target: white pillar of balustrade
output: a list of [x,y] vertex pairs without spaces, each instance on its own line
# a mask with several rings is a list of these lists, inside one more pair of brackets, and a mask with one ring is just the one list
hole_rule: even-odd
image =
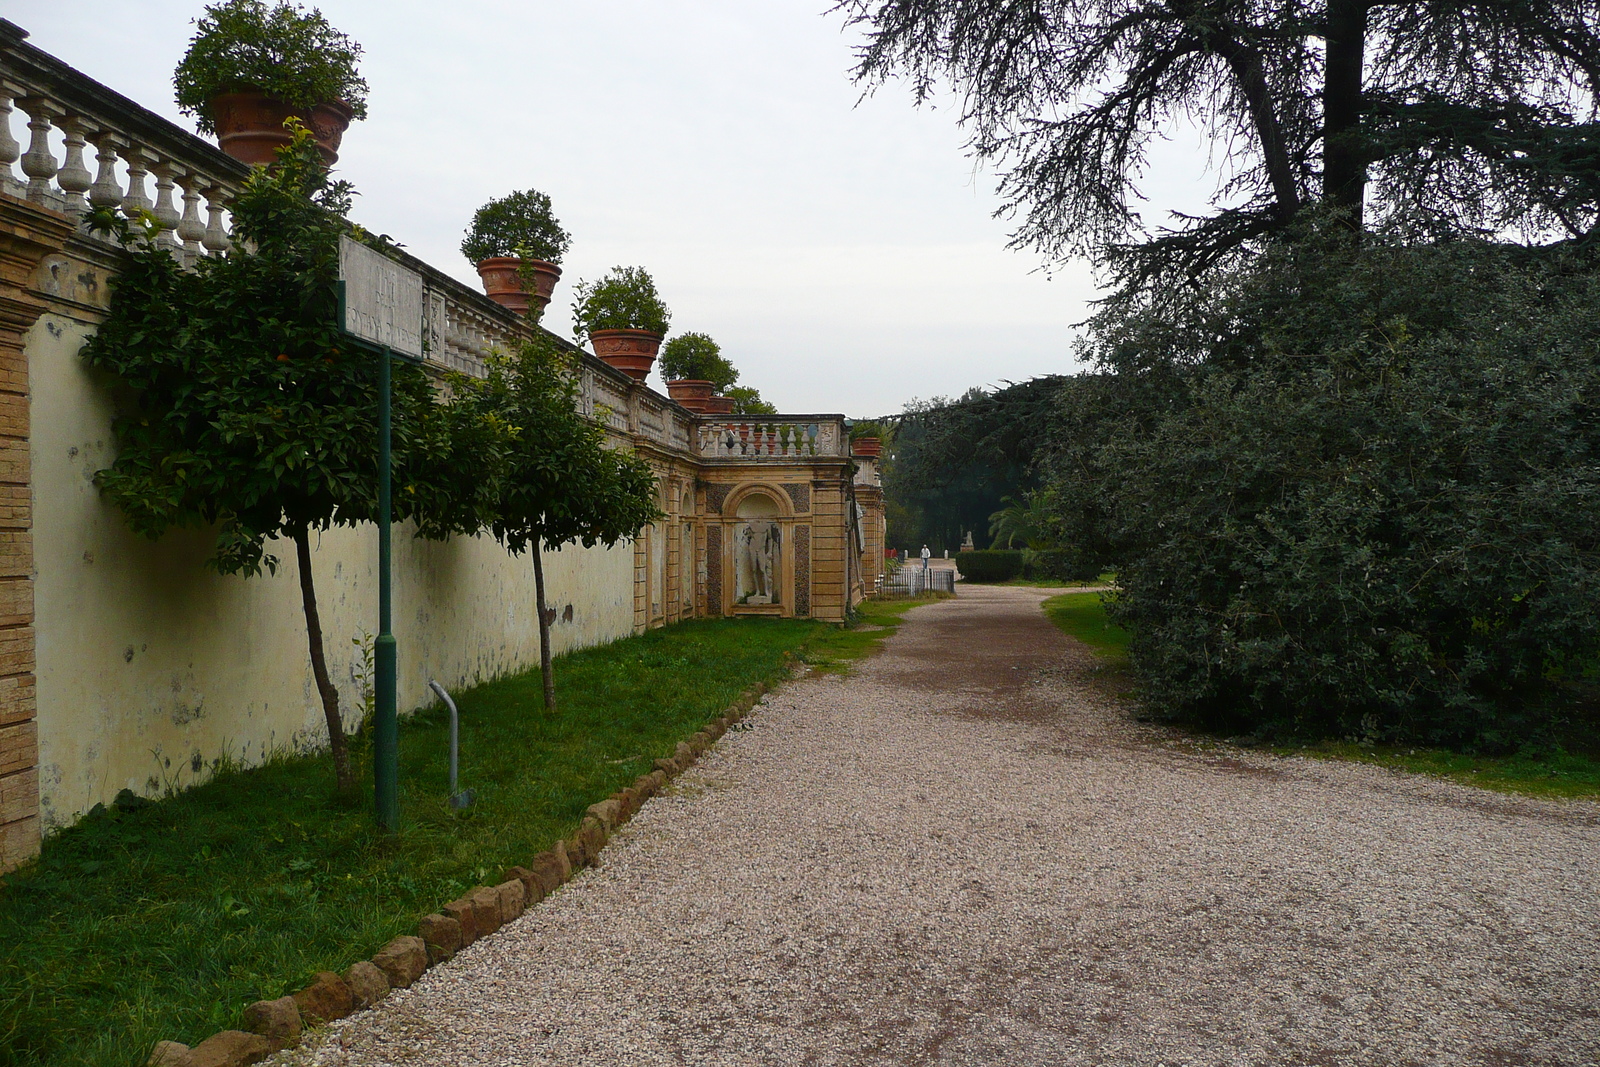
[[182,198],[184,206],[182,216],[176,227],[176,236],[182,241],[183,249],[182,257],[186,266],[191,266],[206,253],[201,242],[207,229],[199,216],[198,206],[201,199],[202,180],[191,171],[178,176],[178,181],[183,190]]
[[11,132],[11,118],[13,99],[10,95],[0,94],[0,190],[15,180],[12,165],[20,158],[21,146]]
[[152,205],[145,191],[144,183],[148,170],[146,163],[146,157],[142,149],[135,145],[128,145],[121,152],[122,158],[126,161],[128,169],[128,186],[126,194],[121,201],[121,209],[124,215],[134,221],[144,212],[148,212]]
[[26,199],[43,205],[58,167],[49,147],[49,132],[51,128],[52,107],[45,99],[32,97],[17,102],[29,116],[30,142],[28,150],[21,160],[21,170],[30,179],[25,193]]
[[102,208],[115,209],[121,205],[123,194],[116,173],[118,139],[110,133],[102,130],[95,140],[98,165],[97,175],[88,193],[88,201],[92,208]]
[[201,242],[204,248],[213,255],[221,255],[229,249],[231,243],[222,221],[226,191],[219,186],[209,186],[203,191],[207,201],[208,219]]
[[67,116],[61,124],[65,137],[65,158],[55,180],[65,195],[65,208],[68,214],[80,217],[88,210],[85,194],[92,186],[93,178],[84,161],[85,138],[83,121],[80,116]]
[[174,184],[172,165],[163,161],[157,161],[153,169],[156,179],[157,196],[152,212],[160,227],[156,240],[157,246],[175,254],[181,249],[173,233],[181,219],[173,200]]

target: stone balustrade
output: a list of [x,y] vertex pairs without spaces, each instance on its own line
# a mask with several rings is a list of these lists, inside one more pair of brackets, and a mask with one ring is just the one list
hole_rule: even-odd
[[[110,207],[131,218],[148,212],[160,226],[158,242],[191,265],[200,257],[225,254],[231,245],[228,205],[249,176],[250,168],[204,140],[99,83],[26,41],[27,32],[0,18],[0,191],[78,221],[77,241],[102,242],[83,228],[82,217],[93,208]],[[839,415],[748,419],[697,416],[585,353],[581,358],[581,402],[586,413],[600,417],[611,431],[652,443],[663,450],[701,458],[782,459],[849,456],[847,437]],[[490,352],[509,350],[536,328],[469,286],[396,249],[389,252],[423,276],[427,295],[428,362],[436,368],[482,377]]]
[[761,416],[748,418],[702,417],[698,426],[698,451],[701,458],[750,460],[819,457],[847,457],[850,452],[842,415],[819,415],[815,416]]
[[[0,191],[80,220],[92,208],[111,207],[130,217],[149,211],[161,227],[158,241],[191,263],[199,256],[220,254],[229,248],[227,204],[249,174],[249,168],[205,141],[96,82],[25,41],[26,31],[0,18]],[[27,120],[19,132],[13,116]]]

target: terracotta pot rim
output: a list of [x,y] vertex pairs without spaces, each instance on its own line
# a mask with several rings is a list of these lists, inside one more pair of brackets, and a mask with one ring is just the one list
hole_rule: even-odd
[[667,380],[666,384],[671,385],[713,385],[712,381],[701,379],[674,379]]
[[538,259],[514,256],[491,256],[478,261],[476,266],[480,271],[484,269],[500,269],[509,264],[527,264],[535,269],[546,268],[560,274],[562,269],[558,263]]
[[635,335],[664,340],[665,334],[649,330],[634,328],[610,328],[608,329],[595,329],[587,331],[591,338],[597,335],[607,336],[624,335]]

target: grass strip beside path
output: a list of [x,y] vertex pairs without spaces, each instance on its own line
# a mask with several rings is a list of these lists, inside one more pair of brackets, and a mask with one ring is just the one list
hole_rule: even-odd
[[[1270,747],[1275,754],[1368,763],[1412,773],[1428,774],[1492,790],[1544,797],[1600,797],[1600,760],[1556,749],[1497,758],[1436,749],[1326,741],[1310,745]],[[1063,632],[1084,642],[1112,668],[1127,668],[1129,633],[1107,620],[1102,594],[1090,592],[1060,595],[1042,601],[1042,608]]]
[[625,786],[758,683],[778,681],[796,655],[823,670],[840,670],[878,645],[915,601],[865,604],[861,623],[848,629],[802,620],[691,621],[557,659],[558,713],[542,711],[538,670],[459,693],[461,785],[477,794],[472,807],[454,811],[446,801],[448,716],[439,708],[404,719],[400,737],[402,829],[383,835],[371,824],[370,749],[362,742],[354,750],[369,793],[354,802],[336,800],[328,755],[284,756],[252,770],[224,769],[203,785],[136,810],[100,812],[48,840],[39,861],[0,880],[0,1064],[139,1067],[160,1038],[195,1043],[221,1029],[237,1027],[246,1004],[302,989],[318,970],[341,971],[474,885],[496,883],[502,872],[571,835],[589,806]]
[[1086,644],[1111,666],[1122,667],[1127,665],[1130,633],[1109,621],[1105,611],[1102,592],[1080,592],[1054,596],[1043,601],[1042,607],[1046,614],[1062,631]]

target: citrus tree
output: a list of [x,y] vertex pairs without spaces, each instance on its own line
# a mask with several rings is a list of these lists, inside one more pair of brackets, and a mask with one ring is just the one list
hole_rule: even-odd
[[[298,127],[275,168],[257,168],[233,206],[235,244],[227,256],[200,259],[190,271],[155,241],[153,219],[129,223],[108,212],[96,213],[90,224],[118,236],[126,250],[107,319],[82,351],[90,365],[112,374],[123,387],[114,424],[117,458],[95,476],[97,485],[137,533],[156,539],[174,527],[205,526],[216,530],[210,566],[222,574],[252,576],[277,570],[271,542],[283,538],[294,544],[309,650],[341,791],[355,788],[339,703],[327,666],[310,553],[310,537],[317,531],[371,521],[376,518],[378,375],[373,356],[348,344],[337,323],[338,238],[349,231],[350,186],[330,179],[308,131]],[[462,406],[436,403],[433,386],[420,368],[401,365],[393,369],[395,518],[413,518],[425,537],[479,530],[494,511],[497,482],[469,474],[496,464],[504,436],[493,422]]]
[[504,428],[506,453],[490,528],[511,553],[528,553],[533,561],[545,707],[556,707],[549,629],[553,613],[547,608],[542,553],[570,544],[615,546],[662,516],[656,502],[656,478],[648,464],[632,452],[608,448],[603,424],[583,412],[574,358],[552,335],[541,333],[521,344],[514,353],[491,360],[486,379],[458,381],[458,397]]

